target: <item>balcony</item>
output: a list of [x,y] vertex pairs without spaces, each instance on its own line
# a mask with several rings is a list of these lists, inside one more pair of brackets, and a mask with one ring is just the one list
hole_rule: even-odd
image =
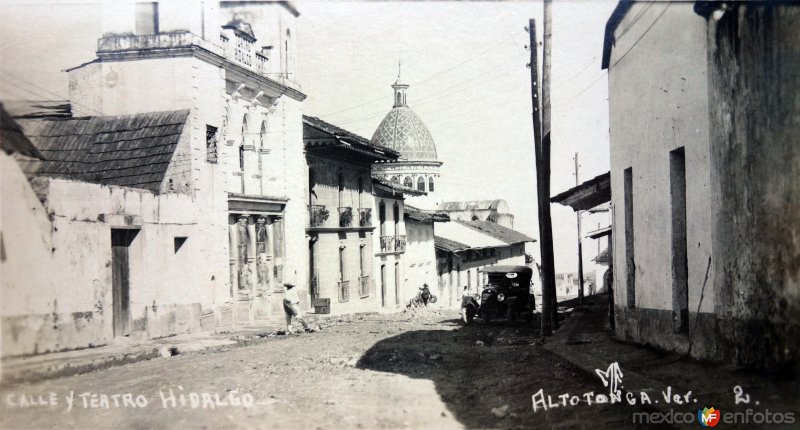
[[370,279],[369,276],[363,276],[359,278],[359,296],[362,298],[369,296]]
[[323,226],[325,221],[329,218],[329,212],[325,206],[321,205],[308,205],[309,219],[309,227],[319,227]]
[[340,302],[348,302],[350,293],[349,288],[349,281],[339,281],[338,284],[338,298]]
[[406,236],[404,235],[397,235],[399,236],[395,236],[395,251],[398,252],[405,252],[406,248]]
[[338,207],[339,215],[339,227],[348,227],[352,226],[353,216],[353,212],[352,207]]
[[383,253],[393,252],[395,243],[394,236],[380,236],[380,252]]
[[359,226],[363,227],[367,227],[371,226],[371,208],[362,208],[360,209],[359,210]]

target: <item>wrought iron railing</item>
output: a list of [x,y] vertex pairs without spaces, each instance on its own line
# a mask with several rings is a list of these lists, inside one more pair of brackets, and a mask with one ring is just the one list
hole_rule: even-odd
[[352,225],[353,213],[352,207],[339,207],[339,227],[349,227]]
[[399,236],[395,236],[395,251],[398,252],[405,252],[406,246],[406,236],[404,235],[397,235]]
[[364,227],[372,226],[371,225],[371,208],[362,208],[360,209],[359,210],[359,226]]
[[349,301],[350,292],[349,287],[349,281],[339,281],[338,284],[338,293],[339,297],[338,297],[340,302],[345,302]]
[[322,226],[329,216],[329,212],[325,206],[321,205],[308,205],[309,219],[309,227],[318,227]]
[[380,239],[380,252],[393,252],[395,243],[394,242],[394,236],[381,236]]
[[360,297],[367,297],[369,294],[370,281],[370,277],[368,276],[363,276],[359,278],[359,293]]

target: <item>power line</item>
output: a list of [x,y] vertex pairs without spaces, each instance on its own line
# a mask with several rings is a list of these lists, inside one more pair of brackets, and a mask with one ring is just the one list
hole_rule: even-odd
[[622,56],[617,59],[612,65],[607,68],[610,70],[618,64],[643,38],[653,27],[663,15],[666,11],[671,5],[671,3],[667,3],[666,7],[665,7],[647,28],[631,46],[624,52]]
[[[95,112],[101,116],[106,116],[103,112],[88,106],[72,101],[65,97],[41,87],[36,84],[26,80],[6,70],[1,71],[11,77],[21,82],[25,83],[46,93],[50,94],[59,98],[59,100],[50,100],[49,98],[45,97],[47,99],[54,102],[61,101],[67,101],[71,104],[88,109]],[[34,92],[29,90],[32,94]]]

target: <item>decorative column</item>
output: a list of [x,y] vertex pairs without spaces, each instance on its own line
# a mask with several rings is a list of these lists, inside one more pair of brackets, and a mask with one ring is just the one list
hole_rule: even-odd
[[273,273],[274,259],[274,255],[273,251],[274,247],[274,237],[273,224],[274,220],[270,219],[269,222],[266,226],[267,241],[265,244],[265,250],[267,257],[267,262],[266,266],[267,274],[267,284],[268,292],[278,288],[274,281]]
[[266,250],[268,240],[266,223],[266,219],[263,217],[259,217],[256,221],[255,227],[256,245],[256,271],[257,275],[256,296],[260,297],[265,295],[268,287],[268,258]]
[[236,227],[237,262],[238,286],[238,292],[240,296],[244,295],[246,299],[248,285],[247,250],[247,246],[249,241],[247,227],[248,217],[245,215],[241,215],[238,220]]
[[256,274],[257,274],[256,259],[257,252],[256,251],[257,240],[256,233],[256,225],[254,220],[248,219],[247,230],[248,237],[246,254],[247,258],[246,268],[247,270],[247,289],[248,295],[251,299],[257,283]]
[[230,277],[230,297],[234,298],[234,291],[237,291],[238,271],[238,249],[237,232],[238,224],[234,223],[229,225],[229,255]]

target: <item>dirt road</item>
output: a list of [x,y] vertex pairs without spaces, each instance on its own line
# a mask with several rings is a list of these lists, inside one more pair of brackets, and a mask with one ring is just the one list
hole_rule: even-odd
[[631,409],[618,405],[596,405],[533,411],[531,396],[541,389],[556,396],[564,392],[577,394],[604,390],[599,380],[574,371],[535,343],[537,331],[534,325],[507,326],[503,324],[460,326],[456,313],[423,310],[392,315],[377,315],[326,326],[321,333],[268,337],[258,344],[210,353],[183,355],[137,363],[77,376],[1,388],[0,428],[306,428],[313,429],[366,428],[631,428]]

